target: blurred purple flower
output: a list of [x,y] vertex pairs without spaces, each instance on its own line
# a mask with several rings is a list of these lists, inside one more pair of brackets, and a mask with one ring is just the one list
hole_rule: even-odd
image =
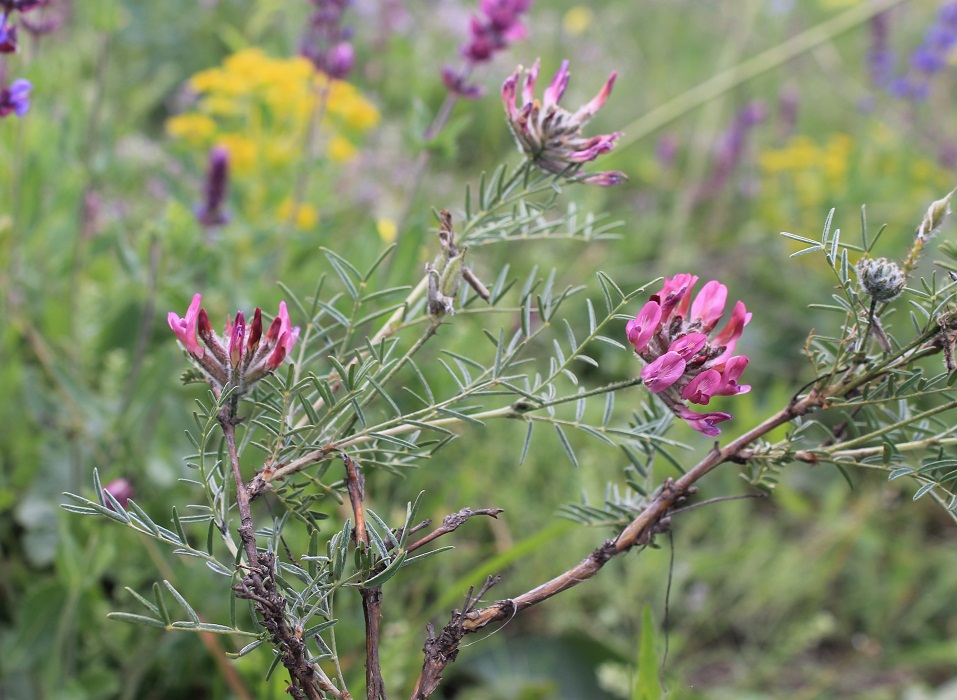
[[707,180],[700,187],[696,197],[700,200],[715,197],[725,187],[742,160],[748,136],[753,128],[767,117],[767,108],[763,100],[752,100],[739,111],[729,127],[718,140],[712,170]]
[[887,88],[892,80],[897,57],[889,44],[890,17],[888,12],[882,12],[875,15],[870,21],[871,43],[867,55],[867,59],[870,78],[874,85],[881,88]]
[[18,50],[17,36],[18,31],[16,26],[9,21],[9,15],[5,13],[0,16],[0,53],[12,53]]
[[229,161],[229,154],[227,149],[221,146],[216,146],[209,152],[209,162],[205,184],[205,198],[203,204],[197,210],[196,214],[198,222],[206,227],[213,227],[222,225],[228,222],[229,218],[222,209],[224,203],[228,185]]
[[1,118],[13,113],[20,117],[24,116],[28,111],[30,106],[29,101],[29,94],[32,88],[32,84],[28,80],[22,79],[17,79],[10,86],[0,89],[0,118]]
[[930,79],[947,67],[951,53],[957,45],[957,0],[950,0],[941,5],[934,22],[927,28],[922,44],[911,53],[909,61],[910,69],[907,73],[889,80],[886,84],[888,91],[895,96],[915,101],[925,100],[930,94]]
[[9,13],[13,11],[26,12],[41,6],[49,4],[50,0],[0,0],[0,6],[5,12]]
[[790,135],[794,132],[797,122],[800,96],[796,85],[792,83],[787,83],[780,91],[778,97],[778,123],[782,138]]
[[342,25],[343,14],[353,0],[309,0],[315,8],[311,16],[300,47],[300,54],[312,62],[316,69],[333,78],[344,79],[351,71],[355,62],[355,52],[350,40],[352,35],[351,29]]
[[[134,491],[132,483],[128,479],[120,477],[111,481],[103,488],[103,492],[107,492],[115,499],[116,499],[123,508],[127,507],[129,499],[134,498]],[[111,510],[115,510],[107,498],[107,507]]]
[[[533,94],[541,62],[537,60],[530,70],[520,67],[503,84],[501,92],[508,123],[520,149],[541,169],[551,173],[560,174],[579,182],[604,186],[616,185],[628,179],[622,172],[610,171],[582,176],[578,174],[582,165],[613,149],[622,132],[586,137],[582,133],[582,128],[603,106],[611,92],[617,73],[613,72],[597,95],[573,114],[557,104],[566,90],[569,78],[568,61],[564,61],[539,100]],[[518,82],[524,73],[524,82],[519,95]]]
[[468,42],[461,47],[460,52],[467,62],[460,70],[456,71],[447,66],[442,69],[443,82],[452,94],[468,99],[475,99],[485,93],[481,87],[467,83],[467,79],[475,65],[490,61],[496,52],[503,50],[511,43],[524,39],[527,35],[527,30],[520,17],[531,7],[531,0],[479,0],[479,14],[470,18]]
[[671,133],[663,135],[657,140],[655,154],[659,165],[664,169],[669,169],[674,165],[679,149],[679,142],[676,135]]

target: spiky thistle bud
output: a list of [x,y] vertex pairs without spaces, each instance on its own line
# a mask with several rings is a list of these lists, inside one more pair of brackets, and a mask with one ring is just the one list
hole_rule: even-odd
[[898,264],[883,258],[874,259],[863,258],[857,263],[856,268],[861,289],[876,302],[881,303],[891,301],[900,294],[906,284],[906,277]]

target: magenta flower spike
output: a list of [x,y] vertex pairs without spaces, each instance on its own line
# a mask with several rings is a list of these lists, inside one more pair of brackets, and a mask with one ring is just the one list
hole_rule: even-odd
[[[566,89],[570,75],[567,61],[563,61],[540,101],[533,97],[541,61],[536,60],[535,64],[527,70],[520,67],[503,82],[501,93],[509,126],[521,151],[541,169],[547,172],[564,175],[574,181],[602,186],[610,186],[624,182],[628,178],[619,171],[610,171],[594,174],[579,174],[581,166],[612,150],[622,133],[618,132],[586,138],[582,133],[582,127],[603,106],[609,95],[617,75],[614,71],[594,99],[572,114],[558,104]],[[519,80],[524,78],[519,96]]]
[[[235,319],[227,318],[223,335],[219,336],[212,330],[207,312],[201,306],[201,295],[196,293],[184,319],[173,312],[168,314],[169,325],[217,393],[227,385],[235,387],[240,394],[244,393],[256,382],[275,371],[289,354],[299,335],[300,327],[292,327],[285,303],[280,303],[279,312],[264,335],[261,308],[256,308],[251,322],[247,324],[243,312],[237,312]],[[198,344],[197,335],[205,346]]]
[[626,335],[635,352],[646,364],[641,371],[641,377],[648,390],[658,395],[672,411],[694,429],[708,436],[721,434],[715,424],[731,419],[731,414],[719,412],[700,414],[690,410],[684,402],[706,406],[715,395],[736,395],[750,391],[750,386],[737,383],[749,361],[746,356],[733,356],[735,344],[751,317],[742,302],[737,301],[727,323],[718,333],[712,333],[725,313],[728,289],[715,280],[707,282],[695,296],[693,289],[698,277],[684,273],[666,279],[660,291],[652,295],[639,312],[626,326]]

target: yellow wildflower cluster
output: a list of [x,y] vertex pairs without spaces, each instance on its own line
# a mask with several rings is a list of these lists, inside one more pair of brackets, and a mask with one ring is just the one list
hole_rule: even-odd
[[[167,134],[203,153],[214,145],[224,146],[230,153],[231,174],[239,181],[255,176],[263,177],[265,170],[275,180],[284,168],[290,168],[300,161],[307,148],[311,121],[321,114],[320,143],[326,156],[334,162],[346,162],[355,156],[359,137],[378,123],[380,115],[376,107],[348,82],[331,79],[316,70],[309,61],[301,57],[271,58],[258,48],[247,48],[227,57],[221,66],[198,72],[189,81],[189,87],[200,96],[194,110],[170,118],[166,123]],[[295,218],[300,227],[315,220],[315,213],[303,204]],[[276,213],[280,219],[290,217],[290,203]]]
[[928,194],[951,186],[952,177],[944,168],[925,157],[915,156],[902,140],[900,134],[878,121],[865,128],[863,138],[857,143],[848,134],[832,134],[818,141],[804,135],[793,135],[782,147],[763,150],[759,156],[762,187],[759,211],[762,219],[775,227],[792,230],[797,224],[810,232],[819,228],[822,213],[843,202],[912,200],[926,198]]
[[787,178],[792,193],[800,207],[814,207],[822,202],[827,193],[842,193],[846,187],[852,140],[847,134],[833,134],[821,145],[808,136],[799,135],[792,137],[782,148],[764,150],[759,157],[759,164],[764,176],[761,181],[782,183]]

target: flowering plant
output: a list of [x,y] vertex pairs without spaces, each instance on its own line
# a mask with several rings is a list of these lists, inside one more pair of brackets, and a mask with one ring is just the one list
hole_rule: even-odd
[[[587,137],[582,129],[608,101],[617,72],[577,111],[563,108],[570,64],[564,60],[541,97],[534,95],[541,62],[503,77],[496,147],[515,137],[521,156],[480,176],[468,158],[470,183],[455,195],[430,138],[447,124],[443,105],[428,129],[401,145],[398,128],[385,129],[374,157],[354,158],[354,183],[325,172],[324,188],[308,177],[332,161],[337,136],[346,140],[344,163],[363,146],[353,128],[377,113],[342,76],[379,87],[378,104],[395,106],[407,90],[391,90],[393,67],[375,63],[346,26],[346,0],[311,0],[298,58],[274,59],[245,48],[192,79],[196,108],[166,123],[186,161],[156,159],[170,177],[147,191],[193,204],[196,221],[151,215],[142,235],[113,232],[113,248],[97,237],[124,215],[124,203],[82,191],[83,219],[69,273],[67,309],[48,326],[68,320],[82,341],[114,302],[94,285],[82,285],[89,256],[106,249],[130,271],[124,299],[143,295],[141,326],[126,354],[108,350],[114,336],[129,337],[126,308],[89,353],[60,364],[26,282],[52,286],[54,275],[24,274],[19,227],[0,217],[0,241],[11,254],[11,324],[38,361],[30,381],[57,381],[71,367],[97,366],[101,403],[65,380],[42,415],[92,406],[101,429],[89,459],[74,459],[72,478],[92,472],[92,487],[70,486],[64,509],[92,523],[63,529],[74,541],[90,535],[88,550],[72,546],[57,555],[77,578],[69,589],[37,592],[38,607],[88,607],[87,591],[109,597],[110,619],[165,632],[195,632],[236,697],[268,697],[270,678],[281,678],[289,696],[302,700],[437,696],[453,661],[473,657],[465,637],[517,619],[532,607],[552,612],[572,587],[623,586],[601,572],[610,560],[649,552],[694,521],[686,513],[719,500],[773,494],[785,469],[828,466],[841,473],[866,470],[912,486],[912,495],[957,511],[953,458],[957,324],[957,277],[924,268],[946,223],[951,194],[931,204],[913,236],[895,220],[879,238],[862,215],[860,239],[840,234],[830,214],[819,238],[789,232],[783,239],[832,279],[804,290],[824,316],[803,346],[806,363],[773,380],[781,320],[744,281],[767,236],[752,257],[731,255],[681,220],[688,211],[718,199],[729,172],[748,158],[745,143],[772,114],[760,100],[735,113],[709,177],[705,165],[666,230],[666,260],[624,258],[588,277],[582,266],[606,263],[617,227],[583,208],[626,189],[566,188],[569,184],[623,185],[626,176],[617,170],[585,171],[625,144],[624,129]],[[481,1],[462,54],[469,67],[526,36],[528,1]],[[536,464],[550,485],[565,479],[581,499],[560,508],[565,519],[602,529],[603,535],[534,530],[514,548],[511,518],[543,510],[544,492],[526,478]],[[320,193],[348,213],[329,239],[263,223],[263,210],[295,225],[313,193]],[[94,519],[115,524],[145,551],[124,573],[99,580],[100,532]],[[643,624],[636,697],[663,695],[650,615]],[[469,537],[503,550],[459,582],[448,574],[479,547],[449,553],[437,543]],[[197,289],[242,307],[217,333]],[[284,278],[275,318],[252,307],[267,295],[254,280]],[[446,100],[478,96],[460,72],[442,88],[432,70],[433,89]],[[134,489],[128,453],[170,478]],[[393,207],[393,241],[383,248],[369,213]],[[160,421],[172,421],[155,454],[131,447]],[[562,539],[561,550],[537,566],[524,556],[548,538]],[[184,359],[186,386],[157,400],[156,386],[170,386]],[[337,123],[335,102],[352,96],[355,120]],[[957,271],[957,250],[941,245],[942,270]],[[203,565],[184,571],[162,557],[165,550]],[[129,629],[115,647],[138,663]],[[417,189],[428,173],[443,183],[426,195]],[[734,487],[706,475],[739,471]],[[83,410],[68,414],[72,449],[74,423],[85,425]],[[100,161],[90,155],[82,172],[92,180]],[[589,500],[596,480],[607,483],[602,500]],[[502,518],[483,542],[480,523]],[[529,262],[510,253],[519,242],[531,253]],[[415,597],[436,602],[436,610],[407,603]],[[142,158],[143,142],[118,146]],[[188,448],[185,468],[168,453]],[[455,503],[428,500],[442,488]],[[123,693],[136,697],[138,670]],[[250,260],[261,276],[242,274]]]

